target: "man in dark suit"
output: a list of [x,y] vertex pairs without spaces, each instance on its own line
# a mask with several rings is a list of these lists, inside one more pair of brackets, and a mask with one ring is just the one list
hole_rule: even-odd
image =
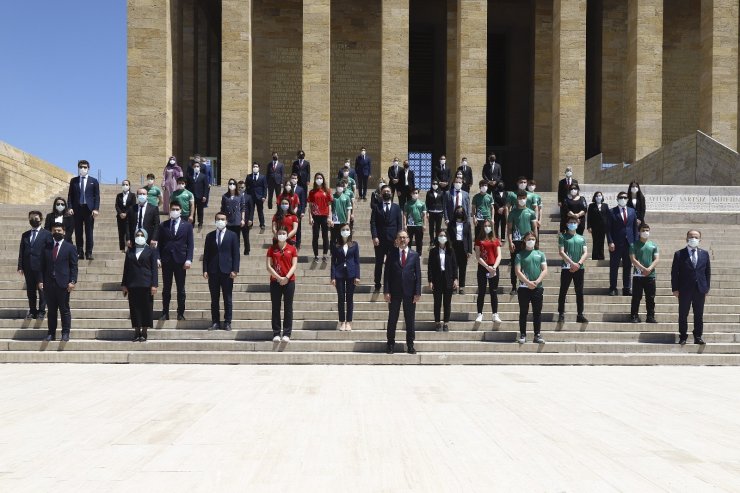
[[558,188],[558,193],[557,197],[558,203],[558,207],[561,208],[563,203],[565,199],[569,194],[570,186],[574,184],[578,186],[578,182],[576,179],[572,178],[573,174],[572,167],[568,166],[565,172],[565,177],[559,181]]
[[500,164],[496,162],[496,157],[493,153],[489,155],[488,162],[485,163],[482,170],[482,178],[488,181],[488,193],[492,193],[496,189],[498,182],[502,181],[502,168]]
[[[93,177],[88,176],[90,166],[87,160],[79,160],[78,165],[79,176],[71,178],[68,194],[68,201],[69,213],[74,216],[75,228],[75,240],[79,259],[86,258],[93,261],[93,251],[94,241],[93,237],[94,221],[99,212],[100,200],[99,182]],[[84,233],[84,251],[83,248],[83,229]]]
[[469,194],[462,189],[462,179],[456,177],[451,190],[447,195],[445,200],[444,219],[446,225],[453,221],[454,221],[454,211],[456,207],[463,207],[467,218],[471,217],[470,199]]
[[74,247],[68,242],[64,241],[65,229],[62,224],[55,224],[52,228],[52,242],[48,242],[41,257],[41,269],[37,276],[38,288],[43,291],[46,299],[48,311],[48,333],[44,341],[55,341],[57,324],[57,312],[61,313],[62,331],[62,342],[69,342],[71,326],[71,312],[69,302],[70,293],[75,289],[78,272],[78,256]]
[[311,173],[310,162],[305,159],[305,154],[303,150],[299,150],[297,154],[297,159],[293,163],[291,173],[296,175],[298,179],[298,183],[305,191],[311,179]]
[[385,262],[384,287],[384,300],[389,303],[389,316],[387,326],[387,353],[391,355],[394,351],[396,327],[402,305],[406,331],[407,353],[416,354],[414,346],[415,332],[415,313],[416,305],[421,295],[421,267],[419,255],[408,247],[409,235],[403,230],[398,232],[396,239],[398,247],[390,249]]
[[137,203],[129,208],[128,221],[128,247],[133,248],[133,238],[135,238],[135,231],[142,229],[146,230],[148,241],[146,242],[156,249],[157,243],[155,238],[160,224],[159,208],[148,203],[146,187],[137,189]]
[[451,179],[450,180],[451,172],[450,167],[446,163],[446,156],[441,154],[438,164],[434,165],[432,172],[432,180],[438,180],[440,190],[445,192],[449,191],[450,187]]
[[207,173],[201,171],[201,164],[199,161],[194,163],[193,169],[192,186],[192,191],[195,201],[194,205],[196,210],[193,215],[194,220],[197,213],[198,228],[202,227],[204,210],[208,203],[210,190],[210,185]]
[[399,164],[399,159],[396,157],[394,157],[392,165],[388,169],[388,185],[390,188],[392,193],[392,197],[395,197],[401,185],[401,175],[403,171],[402,167]]
[[465,192],[469,193],[471,189],[473,182],[473,176],[472,169],[469,165],[467,158],[463,157],[461,161],[461,165],[457,169],[457,174],[462,173],[463,180],[463,184],[462,188]]
[[[261,230],[265,230],[265,221],[263,209],[267,194],[268,184],[266,177],[260,173],[260,167],[258,163],[254,161],[252,168],[252,173],[245,178],[246,192],[252,197],[253,207],[253,211],[256,208],[258,215]],[[253,212],[249,217],[249,221],[253,221]]]
[[[212,321],[211,330],[217,330],[221,328],[227,331],[231,330],[232,315],[233,307],[232,297],[234,280],[239,272],[240,256],[238,238],[235,233],[226,229],[226,214],[220,212],[215,215],[216,230],[208,233],[205,240],[203,258],[203,276],[208,282],[211,299],[211,313]],[[220,309],[219,305],[221,292],[223,293],[224,305],[224,326],[220,325]]]
[[399,205],[392,203],[392,193],[389,186],[385,186],[381,191],[382,203],[380,208],[372,208],[370,222],[371,235],[375,249],[375,271],[374,276],[375,292],[379,292],[381,287],[381,277],[386,256],[393,247],[397,234],[402,228],[402,213]]
[[355,170],[358,181],[359,199],[366,200],[368,181],[371,177],[372,167],[371,159],[367,153],[366,148],[364,147],[360,148],[360,153],[355,160]]
[[398,189],[399,205],[403,211],[405,204],[410,198],[411,194],[416,188],[414,171],[410,167],[408,160],[403,160],[403,168],[400,175],[400,179]]
[[191,268],[194,251],[194,238],[192,225],[188,221],[180,219],[181,207],[179,202],[173,200],[170,204],[170,219],[161,224],[157,231],[156,240],[163,277],[163,289],[162,293],[163,313],[159,320],[169,320],[169,308],[171,297],[172,280],[174,275],[177,289],[177,320],[184,320],[186,293],[185,289],[186,271]]
[[267,186],[268,208],[272,210],[273,193],[276,198],[282,193],[283,184],[284,164],[279,159],[278,153],[273,151],[272,160],[268,165],[267,176]]
[[[41,258],[46,248],[52,241],[51,233],[42,227],[42,212],[33,210],[29,212],[28,216],[31,229],[23,233],[21,238],[19,252],[17,269],[19,274],[24,276],[29,304],[29,311],[26,316],[26,320],[36,319],[43,320],[46,314],[46,303],[43,290],[38,288],[38,280],[41,273]],[[38,292],[38,308],[37,304],[37,290]]]
[[710,258],[707,251],[699,248],[701,233],[695,229],[687,232],[687,247],[675,252],[671,272],[671,284],[673,295],[679,299],[679,343],[683,345],[687,341],[688,322],[687,322],[689,310],[693,308],[694,319],[693,334],[695,344],[704,345],[703,334],[703,315],[705,299],[710,290],[711,273]]
[[627,192],[619,192],[617,199],[618,205],[610,210],[607,219],[607,237],[610,255],[610,275],[609,296],[617,296],[617,280],[620,262],[622,264],[623,276],[623,296],[631,296],[631,277],[630,273],[631,263],[629,256],[630,246],[638,240],[638,234],[635,210],[627,207]]

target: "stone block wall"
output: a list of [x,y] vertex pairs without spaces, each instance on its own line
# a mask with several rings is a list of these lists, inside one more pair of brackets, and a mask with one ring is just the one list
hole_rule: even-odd
[[619,163],[625,161],[625,134],[626,117],[625,113],[626,93],[625,68],[627,49],[627,3],[622,0],[603,0],[602,55],[602,113],[601,128],[603,161],[610,163]]
[[[0,203],[9,204],[19,204],[47,202],[51,211],[51,202],[58,194],[66,197],[70,180],[73,175],[39,158],[29,154],[4,142],[0,141]],[[45,215],[47,211],[42,211]]]

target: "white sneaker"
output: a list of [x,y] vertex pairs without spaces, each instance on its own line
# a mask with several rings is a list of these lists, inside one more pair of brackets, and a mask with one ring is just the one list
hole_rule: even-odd
[[275,342],[280,342],[281,340],[280,336],[278,335],[277,335],[273,337],[272,341]]
[[290,340],[289,336],[285,335],[284,337],[283,335],[282,342],[287,343],[291,342],[290,341]]
[[475,321],[475,322],[479,322],[478,323],[483,321],[483,315],[482,313],[478,313],[476,318]]
[[493,316],[493,322],[497,323],[501,323],[502,321],[499,316],[498,313],[494,313]]

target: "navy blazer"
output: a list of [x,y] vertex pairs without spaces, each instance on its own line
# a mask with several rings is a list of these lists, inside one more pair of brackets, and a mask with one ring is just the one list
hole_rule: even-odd
[[208,178],[207,174],[202,171],[198,175],[197,180],[193,175],[192,190],[191,190],[197,202],[201,202],[201,199],[205,197],[207,202],[209,198],[210,188],[209,178]]
[[696,289],[703,294],[708,293],[710,289],[711,273],[710,258],[708,252],[702,249],[697,249],[697,263],[695,268],[691,261],[688,247],[675,251],[671,271],[671,287],[672,291],[687,292],[691,292]]
[[336,243],[332,245],[332,252],[331,279],[351,279],[360,278],[360,265],[359,246],[357,242],[353,242],[348,248],[346,256],[342,245]]
[[[226,192],[222,197],[221,202],[220,211],[227,215],[227,226],[236,226],[240,227],[241,225],[242,212],[246,211],[246,205],[243,197],[249,195],[235,195],[232,197],[230,193]],[[248,218],[252,216],[245,216]]]
[[254,205],[255,203],[253,197],[249,193],[245,193],[240,196],[242,200],[242,208],[245,212],[245,228],[248,224],[248,222],[252,220],[254,211]]
[[245,180],[245,184],[247,192],[251,195],[254,201],[265,198],[267,194],[267,179],[261,172],[255,181],[253,173],[246,176]]
[[[147,203],[143,214],[142,223],[143,228],[147,233],[147,245],[156,237],[160,223],[160,219],[159,208]],[[135,237],[135,233],[138,228],[138,221],[139,205],[137,204],[129,209],[127,214],[128,226],[128,239],[133,242]]]
[[306,189],[299,184],[297,184],[294,191],[295,194],[298,195],[299,199],[298,215],[301,215],[305,213],[307,202],[307,198]]
[[384,205],[382,202],[379,209],[372,209],[370,221],[371,238],[377,238],[382,242],[394,242],[398,233],[402,228],[402,213],[399,205],[395,203],[391,203],[390,210],[387,216],[384,210]]
[[438,163],[434,165],[432,172],[432,179],[441,182],[447,182],[449,186],[445,187],[439,186],[444,190],[448,190],[451,180],[450,178],[451,174],[451,170],[449,166],[445,165],[444,169],[442,169],[441,164]]
[[300,160],[295,160],[292,165],[291,173],[297,175],[298,180],[298,184],[305,188],[311,180],[311,174],[310,161],[303,159],[303,165],[301,166]]
[[77,282],[78,268],[78,255],[76,247],[71,243],[67,241],[62,242],[58,251],[56,261],[53,261],[53,248],[55,243],[52,239],[46,246],[41,257],[41,269],[37,276],[38,282],[43,282],[45,286],[50,286],[55,282],[61,288],[67,288],[68,284]]
[[161,224],[154,239],[158,241],[157,247],[159,256],[163,264],[165,263],[184,264],[187,260],[192,263],[194,251],[194,238],[192,225],[186,219],[180,219],[180,224],[174,237],[172,236],[171,229],[172,220],[170,219]]
[[41,258],[45,249],[49,243],[53,242],[51,233],[45,229],[41,228],[38,232],[33,244],[29,243],[32,235],[32,230],[27,231],[22,234],[19,251],[17,270],[22,270],[29,273],[41,271]]
[[[472,232],[470,222],[466,220],[463,224],[463,238],[462,243],[464,251],[468,254],[472,254]],[[458,221],[454,220],[449,222],[447,229],[449,247],[452,248],[458,243],[456,225]]]
[[203,258],[203,273],[208,272],[209,275],[216,275],[219,273],[228,274],[232,272],[239,272],[240,261],[239,240],[235,232],[224,229],[221,245],[217,247],[216,240],[216,230],[209,232],[205,238]]
[[467,165],[464,169],[462,165],[457,168],[457,172],[461,172],[463,175],[463,189],[468,192],[469,192],[473,184],[473,174],[470,165]]
[[136,247],[129,249],[126,254],[121,285],[130,288],[145,288],[158,287],[158,266],[157,262],[158,258],[157,250],[146,245],[137,260],[136,255]]
[[492,165],[490,162],[486,162],[483,166],[482,171],[482,178],[490,182],[492,181],[497,182],[501,181],[502,177],[502,168],[499,162],[494,162]]
[[269,161],[266,165],[267,169],[267,173],[269,177],[272,184],[276,185],[280,188],[282,188],[283,182],[284,169],[284,165],[281,161],[277,161],[277,165],[273,171],[273,161]]
[[[454,186],[447,194],[444,212],[445,212],[444,220],[451,222],[454,220],[454,211],[456,207],[455,204],[456,200]],[[468,193],[461,189],[458,193],[462,194],[461,199],[461,205],[465,212],[467,218],[471,217],[470,197]]]
[[393,248],[388,251],[386,257],[384,273],[384,294],[391,294],[391,296],[401,296],[408,298],[421,295],[421,284],[422,278],[420,256],[413,250],[409,247],[405,266],[401,266],[401,254],[399,248]]
[[611,208],[607,217],[607,226],[606,231],[608,243],[614,243],[615,246],[621,246],[635,243],[638,239],[638,227],[636,221],[637,217],[634,209],[626,207],[627,215],[627,222],[625,225],[619,206]]
[[363,176],[370,176],[372,172],[372,165],[370,156],[367,154],[363,157],[362,155],[358,155],[355,160],[355,170],[358,175]]
[[[90,176],[86,176],[85,197],[87,207],[91,210],[99,210],[100,204],[100,195],[98,180]],[[80,177],[76,176],[71,179],[70,182],[67,201],[68,207],[73,210],[77,211],[80,205]]]
[[[402,185],[402,177],[401,175],[404,169],[401,165],[395,168],[392,164],[388,169],[388,177],[389,179],[388,184],[392,189],[396,189]],[[394,184],[389,180],[398,179],[398,183]]]
[[447,286],[448,289],[452,289],[454,281],[458,279],[458,267],[454,251],[450,246],[446,246],[445,251],[445,268],[444,273],[441,269],[440,254],[440,247],[436,246],[430,250],[428,260],[428,281],[437,287],[443,284]]
[[[338,170],[337,175],[337,183],[343,179],[344,179],[343,173],[344,171],[344,167],[343,167]],[[356,181],[357,181],[357,175],[354,169],[350,168],[349,171],[349,178],[351,178]]]

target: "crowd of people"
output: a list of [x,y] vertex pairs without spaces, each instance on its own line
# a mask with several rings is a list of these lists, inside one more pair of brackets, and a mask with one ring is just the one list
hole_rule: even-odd
[[[548,264],[539,244],[544,207],[535,180],[519,176],[514,191],[506,191],[501,165],[492,153],[483,167],[477,190],[473,194],[473,171],[464,156],[458,167],[449,167],[443,155],[433,167],[431,185],[423,199],[408,162],[395,159],[370,196],[370,231],[375,255],[373,278],[375,294],[382,291],[388,306],[387,353],[394,353],[397,320],[403,307],[406,330],[406,351],[414,354],[415,309],[422,293],[421,259],[428,232],[427,282],[433,298],[435,330],[448,332],[453,294],[465,294],[467,263],[472,256],[476,265],[476,323],[483,322],[486,293],[490,298],[492,323],[503,323],[498,311],[498,291],[503,248],[509,248],[511,292],[519,301],[519,343],[525,343],[528,314],[532,311],[534,342],[542,345],[541,318]],[[256,211],[260,231],[266,230],[265,209],[276,209],[271,221],[272,243],[265,254],[270,286],[273,342],[290,342],[297,267],[303,219],[308,214],[314,263],[331,261],[330,280],[338,295],[338,331],[352,331],[354,291],[360,280],[360,245],[352,239],[355,231],[354,210],[366,199],[373,162],[363,147],[353,165],[347,159],[331,182],[322,172],[311,173],[310,163],[300,150],[288,173],[276,152],[264,168],[255,162],[245,180],[229,179],[203,247],[202,275],[208,283],[211,299],[211,330],[231,330],[234,280],[239,275],[240,255],[250,255],[250,235]],[[197,155],[185,172],[172,155],[163,169],[161,187],[155,186],[155,174],[147,175],[147,185],[134,190],[126,179],[115,201],[119,246],[125,257],[121,289],[128,298],[135,341],[145,341],[153,323],[154,298],[162,271],[162,320],[169,320],[173,278],[176,286],[176,318],[184,321],[186,308],[186,276],[194,261],[194,227],[202,228],[210,198],[211,172]],[[585,265],[589,255],[585,229],[592,235],[591,259],[604,260],[605,237],[610,257],[609,296],[616,296],[618,272],[622,266],[623,295],[631,296],[630,321],[641,324],[639,309],[644,296],[648,323],[655,323],[656,268],[660,258],[658,246],[651,240],[644,197],[637,181],[617,195],[617,206],[610,208],[598,190],[588,204],[570,167],[558,185],[558,204],[561,214],[558,242],[559,268],[558,323],[564,323],[566,295],[574,284],[578,323],[589,323],[584,314]],[[98,181],[89,175],[90,163],[80,160],[77,175],[70,182],[67,199],[57,196],[42,228],[43,214],[38,210],[29,212],[30,230],[22,234],[17,271],[25,277],[29,308],[26,319],[44,319],[48,308],[48,341],[55,340],[58,312],[61,316],[63,341],[68,341],[72,322],[68,299],[78,281],[78,260],[93,260],[94,224],[101,207]],[[671,274],[672,291],[679,301],[679,343],[687,342],[687,314],[694,309],[694,343],[703,344],[703,305],[710,286],[710,255],[700,247],[701,233],[692,229],[687,235],[687,247],[675,252]],[[224,315],[222,322],[219,298],[223,297]],[[160,223],[160,212],[169,217]]]

